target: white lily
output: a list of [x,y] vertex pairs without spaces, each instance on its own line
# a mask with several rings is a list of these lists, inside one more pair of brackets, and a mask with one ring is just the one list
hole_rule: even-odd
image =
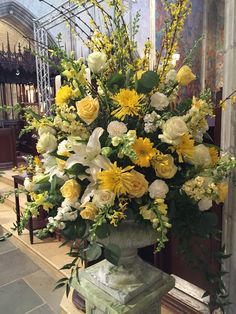
[[87,187],[81,199],[81,202],[84,203],[90,200],[94,193],[94,190],[96,190],[97,184],[97,173],[102,169],[106,169],[110,163],[109,159],[101,155],[101,145],[99,140],[105,129],[98,127],[92,133],[87,144],[80,143],[72,145],[72,149],[76,153],[71,156],[68,159],[65,166],[68,169],[74,165],[78,163],[89,168],[85,171],[88,173],[88,178],[91,182]]

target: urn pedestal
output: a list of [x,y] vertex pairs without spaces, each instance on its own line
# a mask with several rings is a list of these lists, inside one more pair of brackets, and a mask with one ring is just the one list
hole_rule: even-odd
[[[75,278],[72,284],[74,288],[85,298],[86,306],[86,314],[161,314],[161,298],[174,287],[175,282],[173,277],[166,274],[159,270],[154,268],[155,273],[159,279],[152,285],[125,303],[121,302],[109,293],[109,287],[107,287],[107,291],[105,291],[89,280],[87,279],[95,273],[100,266],[104,268],[104,261],[103,261],[80,272],[80,277],[79,281]],[[130,298],[129,293],[125,294],[121,285],[119,290],[117,290],[117,295],[121,295],[124,297]],[[150,265],[146,264],[149,268]]]
[[174,278],[155,268],[141,259],[137,254],[138,249],[155,243],[158,238],[158,233],[148,224],[143,225],[135,223],[132,221],[127,221],[116,227],[111,227],[110,235],[103,239],[96,239],[105,246],[113,243],[121,248],[121,254],[118,265],[112,265],[109,261],[104,260],[79,272],[79,278],[74,278],[72,285],[78,293],[84,296],[86,307],[86,314],[160,314],[160,305],[162,296],[174,287]]

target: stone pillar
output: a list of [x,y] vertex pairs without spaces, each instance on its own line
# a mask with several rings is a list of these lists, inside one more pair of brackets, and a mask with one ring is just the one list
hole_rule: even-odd
[[[228,312],[231,314],[235,313],[236,303],[236,188],[230,180],[229,195],[224,207],[223,218],[223,241],[226,245],[227,252],[232,254],[231,258],[226,261],[225,268],[230,274],[226,280],[226,284],[230,294],[230,299],[233,305],[229,307]],[[225,51],[224,64],[224,86],[223,93],[225,98],[236,89],[236,0],[225,0],[225,42],[224,47]],[[228,152],[235,156],[236,156],[236,106],[229,103],[226,110],[222,114],[222,133],[221,146],[223,150]]]

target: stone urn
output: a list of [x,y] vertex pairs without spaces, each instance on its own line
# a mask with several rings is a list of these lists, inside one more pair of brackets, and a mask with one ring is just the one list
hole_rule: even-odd
[[161,279],[161,272],[149,264],[143,261],[138,255],[138,248],[142,248],[154,244],[158,238],[158,233],[153,229],[151,225],[138,224],[133,221],[125,221],[117,227],[110,226],[110,235],[106,238],[103,239],[97,238],[97,242],[98,242],[106,246],[109,244],[114,244],[120,247],[121,251],[121,254],[118,265],[114,265],[108,261],[104,260],[86,269],[81,275],[83,277],[110,295],[120,303],[125,304],[148,288],[154,285],[157,281]]

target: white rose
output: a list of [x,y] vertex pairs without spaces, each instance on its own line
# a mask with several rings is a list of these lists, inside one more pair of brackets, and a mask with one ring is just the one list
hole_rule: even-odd
[[24,186],[26,190],[26,191],[31,192],[33,188],[34,185],[32,181],[27,177],[24,179]]
[[188,132],[188,128],[182,117],[174,116],[166,121],[166,122],[163,126],[163,134],[158,136],[164,142],[175,145],[179,144],[181,141],[181,137]]
[[166,181],[160,180],[155,180],[149,187],[149,189],[148,189],[150,197],[154,199],[158,198],[162,198],[164,199],[169,190],[168,185],[164,182]]
[[125,124],[122,122],[117,121],[113,121],[111,122],[110,122],[107,128],[108,134],[109,132],[110,137],[120,136],[126,133],[127,132],[127,128]]
[[162,93],[158,92],[154,94],[151,97],[151,101],[150,105],[158,110],[162,110],[168,106],[169,105],[169,101],[167,96]]
[[203,199],[198,202],[198,206],[200,211],[204,211],[209,210],[212,206],[212,200],[208,198],[205,198]]
[[165,82],[168,83],[170,81],[175,81],[176,80],[176,76],[177,74],[176,70],[173,69],[171,70],[167,73]]
[[205,145],[201,144],[194,147],[194,152],[191,158],[186,158],[185,161],[193,165],[198,166],[206,167],[210,165],[211,163],[211,157],[209,151],[209,150]]
[[57,140],[55,136],[49,133],[43,133],[41,137],[39,139],[37,145],[37,151],[40,153],[53,152],[57,147]]
[[93,203],[99,208],[106,206],[110,206],[114,205],[115,195],[114,193],[108,190],[97,190],[94,192]]
[[101,72],[104,68],[106,64],[107,58],[106,54],[101,52],[94,52],[90,54],[87,59],[88,63],[88,66],[92,72],[96,74],[97,73]]
[[39,126],[38,133],[40,137],[45,133],[49,133],[53,135],[57,134],[56,133],[56,130],[53,128],[49,126],[41,126],[40,128]]

